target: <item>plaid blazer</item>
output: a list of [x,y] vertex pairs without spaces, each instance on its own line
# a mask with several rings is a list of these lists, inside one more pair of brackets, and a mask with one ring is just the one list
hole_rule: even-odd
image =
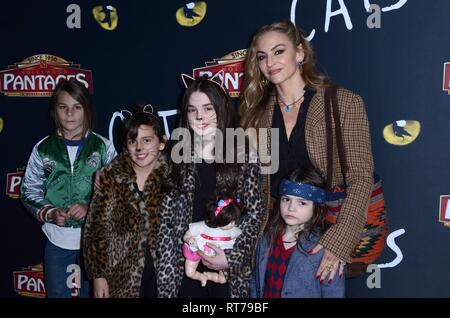
[[[333,254],[348,263],[351,263],[351,255],[359,240],[366,221],[366,216],[373,183],[373,161],[368,120],[363,100],[360,96],[340,87],[337,94],[343,138],[349,169],[346,176],[347,187],[347,196],[343,204],[336,223],[330,227],[319,242]],[[324,89],[318,89],[312,99],[308,110],[305,127],[305,137],[308,154],[313,165],[320,170],[323,176],[327,177],[327,155],[326,130],[324,104]],[[344,183],[338,156],[336,141],[334,135],[333,142],[333,186]],[[269,105],[261,128],[271,128],[274,108],[276,102],[274,97]],[[266,173],[263,178],[263,193],[267,208],[269,207],[270,193],[270,177]],[[260,140],[260,143],[266,143],[262,149],[268,149],[270,154],[270,129],[267,140]],[[333,121],[333,133],[335,132],[334,119]]]

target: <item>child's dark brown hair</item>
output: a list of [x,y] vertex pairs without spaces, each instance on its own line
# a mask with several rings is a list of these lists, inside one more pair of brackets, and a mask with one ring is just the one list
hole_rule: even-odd
[[[297,239],[299,243],[302,235],[305,235],[306,239],[311,234],[321,234],[324,232],[326,224],[325,223],[326,210],[324,205],[314,202],[314,207],[313,214],[310,220],[304,224],[303,230],[300,231],[297,235]],[[324,181],[319,171],[310,165],[294,170],[286,179],[291,181],[305,183],[320,188],[324,188]],[[266,227],[266,231],[270,243],[273,244],[276,240],[278,236],[283,234],[286,226],[280,212],[280,202],[281,198],[278,198],[271,217]]]

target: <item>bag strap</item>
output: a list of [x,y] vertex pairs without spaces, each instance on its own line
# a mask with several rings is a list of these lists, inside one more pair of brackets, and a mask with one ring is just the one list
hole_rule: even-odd
[[346,172],[348,171],[348,167],[344,144],[343,142],[341,122],[340,119],[340,114],[338,106],[337,93],[337,88],[336,84],[326,88],[325,91],[325,115],[326,125],[327,147],[327,186],[330,191],[332,187],[333,167],[333,134],[332,127],[331,112],[333,113],[333,117],[335,125],[336,141],[341,171],[344,181],[345,186],[346,184]]
[[330,89],[327,87],[325,90],[325,97],[324,95],[325,103],[325,112],[326,134],[327,158],[327,173],[326,186],[329,191],[332,187],[332,181],[333,171],[332,173],[333,165],[333,135],[332,131],[331,112],[331,98],[330,93],[331,95]]

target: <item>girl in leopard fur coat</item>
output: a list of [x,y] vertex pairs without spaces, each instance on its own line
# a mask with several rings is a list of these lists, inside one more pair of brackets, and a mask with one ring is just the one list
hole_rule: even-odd
[[[173,165],[172,181],[175,186],[163,199],[161,210],[161,220],[158,230],[157,256],[162,260],[157,266],[157,279],[158,297],[249,297],[249,283],[252,271],[252,260],[257,240],[261,232],[261,227],[266,215],[260,191],[260,164],[255,160],[250,163],[248,151],[244,151],[245,163],[237,161],[222,163],[216,160],[220,149],[224,154],[231,149],[227,144],[225,128],[237,128],[235,113],[228,94],[221,83],[208,78],[188,79],[184,77],[184,82],[191,81],[183,97],[181,115],[181,127],[188,137],[175,145],[172,151],[172,160],[174,157],[175,147],[186,146],[181,148],[186,161]],[[209,245],[217,255],[211,258],[199,251],[202,260],[197,270],[201,272],[214,270],[223,272],[227,282],[223,284],[210,282],[203,288],[199,281],[188,278],[185,274],[183,252],[182,254],[183,238],[191,223],[205,220],[206,205],[230,192],[235,193],[241,200],[243,212],[236,225],[243,231],[236,241],[233,249],[224,251],[213,245]],[[225,141],[221,149],[215,141],[220,130]],[[234,154],[239,153],[233,144]]]
[[166,188],[165,186],[169,171],[166,159],[162,152],[166,143],[163,126],[151,104],[137,110],[125,119],[122,134],[122,143],[124,150],[115,160],[102,171],[99,186],[96,190],[90,206],[84,233],[84,257],[88,276],[94,280],[94,297],[156,297],[156,280],[154,268],[156,241],[156,231],[159,221],[158,211]]

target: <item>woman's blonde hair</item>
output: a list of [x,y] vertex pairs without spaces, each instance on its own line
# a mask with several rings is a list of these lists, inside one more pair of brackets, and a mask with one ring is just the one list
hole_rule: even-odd
[[245,64],[244,88],[240,98],[240,105],[239,110],[241,117],[241,126],[245,129],[250,127],[257,128],[261,127],[261,122],[266,110],[266,107],[270,99],[275,93],[275,89],[274,85],[265,79],[259,68],[256,52],[256,47],[259,37],[267,32],[274,31],[285,34],[296,48],[301,44],[304,54],[304,59],[300,71],[303,79],[309,87],[315,89],[326,86],[329,82],[327,77],[321,74],[316,71],[314,53],[311,44],[307,41],[302,31],[298,28],[289,20],[284,20],[263,26],[254,33],[249,47],[247,50]]

